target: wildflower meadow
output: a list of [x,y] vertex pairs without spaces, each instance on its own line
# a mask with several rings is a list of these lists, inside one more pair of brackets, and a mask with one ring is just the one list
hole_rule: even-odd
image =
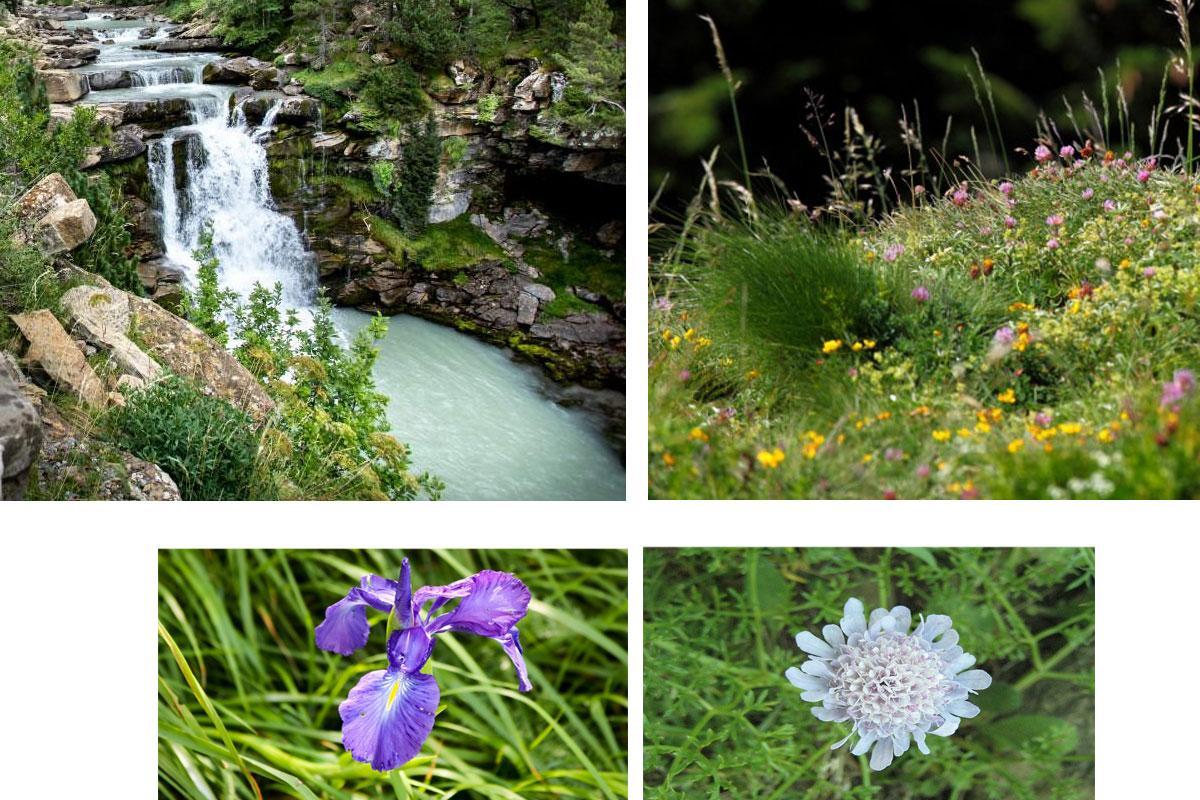
[[499,798],[623,798],[627,796],[627,559],[625,551],[324,551],[161,551],[159,569],[159,796],[175,798]]
[[646,549],[645,554],[645,796],[650,800],[704,797],[800,798],[806,800],[950,798],[960,800],[1086,800],[1094,797],[1094,551],[1089,549],[811,549]]
[[[720,180],[713,152],[699,191],[682,215],[651,208],[650,411],[649,493],[658,498],[1076,499],[1200,497],[1200,242],[1200,166],[1194,142],[1194,100],[1169,108],[1166,71],[1151,120],[1132,120],[1121,86],[1100,81],[1081,103],[1031,121],[1027,142],[1006,144],[1000,134],[989,75],[978,60],[964,77],[979,101],[980,129],[969,154],[924,141],[919,122],[900,120],[906,149],[887,160],[852,108],[831,115],[813,95],[805,136],[826,157],[828,194],[820,206],[802,203],[767,168],[749,169],[753,138],[741,142],[741,180]],[[1165,69],[1193,68],[1186,22],[1191,4],[1171,4],[1181,22],[1181,50]],[[736,82],[711,22],[719,59],[736,109]]]

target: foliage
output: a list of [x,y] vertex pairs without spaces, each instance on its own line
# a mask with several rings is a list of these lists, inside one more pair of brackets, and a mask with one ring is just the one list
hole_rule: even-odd
[[[647,550],[645,554],[645,719],[644,780],[649,800],[703,797],[802,797],[813,800],[919,797],[1088,800],[1093,797],[1094,661],[1094,550],[902,549],[713,550]],[[845,734],[845,726],[817,721],[783,673],[805,659],[791,637],[838,620],[847,597],[858,596],[869,608],[904,604],[917,613],[951,615],[964,646],[993,677],[993,685],[973,699],[983,710],[950,738],[929,738],[930,756],[911,750],[881,773],[870,773],[864,760],[828,748]]]
[[424,123],[412,123],[405,128],[405,142],[398,168],[372,167],[372,175],[376,189],[387,197],[386,206],[387,215],[408,235],[419,235],[428,226],[428,211],[440,167],[441,143],[434,117],[430,115]]
[[485,261],[503,260],[507,255],[494,241],[463,216],[450,221],[429,225],[419,236],[410,237],[386,220],[376,217],[370,218],[371,236],[387,247],[396,263],[416,265],[429,272],[459,269],[475,266]]
[[175,481],[184,500],[240,500],[250,498],[250,476],[254,473],[260,436],[251,418],[223,400],[205,395],[194,382],[175,376],[169,376],[158,380],[145,389],[128,395],[126,407],[114,410],[110,421],[114,443],[138,457],[161,466]]
[[542,274],[541,280],[561,295],[569,288],[579,286],[600,294],[615,302],[625,297],[625,265],[622,259],[614,258],[612,254],[597,249],[586,242],[576,238],[570,241],[566,255],[554,244],[545,240],[530,240],[525,243],[524,258]]
[[227,45],[240,47],[265,49],[283,37],[290,14],[290,2],[286,0],[204,0],[204,11],[218,21],[217,31]]
[[562,64],[568,81],[561,100],[551,105],[551,112],[555,117],[582,129],[589,130],[605,126],[624,128],[625,55],[623,47],[613,30],[613,13],[605,0],[585,0],[578,18],[570,24],[566,53],[556,56]]
[[375,68],[368,72],[360,92],[361,97],[372,105],[387,119],[407,123],[424,116],[429,105],[427,97],[421,87],[419,78],[407,64],[399,63],[389,66]]
[[477,106],[477,112],[479,120],[486,123],[492,123],[495,119],[496,113],[500,106],[503,98],[500,94],[494,93],[490,93],[480,99]]
[[[159,563],[159,783],[161,796],[199,800],[214,796],[251,800],[259,796],[338,800],[442,795],[467,786],[472,797],[584,797],[614,800],[627,796],[627,565],[623,551],[403,551],[233,550],[218,552],[162,551]],[[535,602],[519,628],[534,691],[517,694],[511,666],[493,642],[472,636],[440,636],[431,664],[446,702],[422,755],[404,767],[381,775],[343,754],[337,705],[365,671],[383,667],[382,647],[348,659],[316,649],[312,632],[326,608],[366,573],[395,576],[402,557],[410,557],[416,584],[445,584],[482,569],[510,570],[529,586]],[[382,637],[383,615],[371,610],[375,637]]]
[[414,475],[409,472],[409,449],[387,433],[386,396],[376,392],[372,372],[378,352],[373,344],[387,334],[386,322],[379,316],[344,349],[339,343],[328,300],[322,296],[309,324],[304,326],[294,311],[282,312],[282,286],[271,289],[256,285],[246,303],[237,303],[230,311],[233,321],[229,331],[239,360],[262,379],[277,406],[277,414],[264,437],[262,477],[268,484],[256,490],[266,496],[312,499],[413,499],[421,493],[436,499],[442,490],[441,482],[428,474]]
[[213,247],[213,230],[210,222],[201,233],[199,249],[193,252],[193,257],[198,263],[196,292],[186,291],[181,304],[181,315],[187,319],[224,347],[228,344],[228,325],[224,318],[225,312],[235,301],[236,295],[230,290],[221,290],[219,283],[219,270],[220,264]]
[[119,187],[104,173],[87,176],[68,177],[80,198],[87,200],[97,220],[97,226],[91,237],[73,254],[73,259],[81,268],[101,275],[116,287],[137,295],[144,295],[145,290],[137,270],[139,262],[136,256],[126,254],[132,243],[131,226],[126,215],[127,204]]
[[451,2],[445,0],[396,0],[391,5],[391,19],[385,29],[391,41],[404,50],[406,61],[417,71],[426,71],[443,67],[463,47]]

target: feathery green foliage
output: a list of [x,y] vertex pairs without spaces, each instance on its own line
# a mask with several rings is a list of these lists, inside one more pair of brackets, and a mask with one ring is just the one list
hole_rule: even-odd
[[[1014,550],[897,548],[885,550],[845,549],[767,550],[646,550],[645,555],[645,783],[647,800],[690,800],[697,797],[800,798],[807,800],[950,798],[957,800],[1087,800],[1093,797],[1094,681],[1094,551],[1055,549]],[[930,756],[921,756],[915,747],[882,772],[870,773],[865,760],[829,747],[844,736],[848,725],[819,722],[783,673],[805,659],[792,640],[796,633],[839,621],[846,599],[858,596],[870,608],[903,604],[917,613],[951,615],[963,645],[993,677],[993,685],[972,699],[983,711],[950,738],[929,737]]]
[[[159,796],[180,800],[283,798],[342,800],[445,797],[616,800],[627,796],[627,569],[624,551],[235,551],[162,551],[159,563]],[[364,672],[384,666],[383,614],[369,612],[375,624],[369,647],[350,659],[316,649],[312,633],[326,609],[367,573],[395,576],[404,555],[412,561],[414,585],[446,584],[484,568],[513,572],[530,587],[534,601],[519,628],[534,691],[519,694],[511,665],[496,643],[472,636],[440,635],[431,663],[443,698],[433,732],[419,756],[404,767],[381,775],[343,752],[337,707]]]

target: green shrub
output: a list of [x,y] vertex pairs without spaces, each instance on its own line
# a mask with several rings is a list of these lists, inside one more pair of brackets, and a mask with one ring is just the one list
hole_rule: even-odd
[[439,0],[396,0],[392,4],[391,22],[385,27],[390,40],[404,50],[407,61],[415,68],[422,71],[441,67],[455,55],[462,46],[462,42],[450,3]]
[[372,177],[376,187],[387,198],[386,207],[387,215],[409,235],[419,235],[428,226],[428,211],[440,168],[441,144],[435,120],[431,114],[424,123],[414,123],[407,126],[403,157],[397,167],[384,166],[379,162],[372,166]]
[[382,116],[403,123],[407,123],[424,115],[428,104],[427,97],[421,87],[419,78],[407,64],[398,63],[390,66],[375,68],[368,72],[360,91],[361,97],[375,107]]
[[251,417],[223,400],[206,395],[193,383],[177,376],[167,376],[142,391],[129,394],[126,406],[113,412],[111,422],[115,443],[138,457],[161,466],[176,482],[184,500],[248,500],[259,449],[259,433]]
[[492,123],[495,119],[495,117],[503,98],[500,94],[491,93],[480,99],[478,103],[478,119],[483,122],[488,123]]
[[219,261],[214,253],[212,226],[208,223],[202,232],[199,249],[193,252],[193,258],[199,263],[196,292],[185,291],[181,306],[182,315],[223,346],[228,345],[228,326],[224,319],[225,312],[237,298],[231,290],[222,290],[219,285]]

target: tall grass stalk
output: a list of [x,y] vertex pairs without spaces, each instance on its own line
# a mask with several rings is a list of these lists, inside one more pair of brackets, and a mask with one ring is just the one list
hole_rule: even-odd
[[1189,15],[1194,5],[1194,0],[1167,0],[1168,13],[1176,19],[1179,31],[1179,41],[1182,49],[1181,60],[1187,74],[1188,90],[1185,102],[1187,110],[1187,120],[1185,173],[1191,176],[1194,156],[1194,131],[1196,123],[1196,104],[1194,88],[1195,67],[1190,34]]
[[740,83],[736,81],[729,66],[715,22],[710,16],[701,14],[700,18],[707,23],[710,29],[719,65],[727,85],[728,94],[739,148],[744,185],[747,190],[751,191],[751,176],[747,151],[740,120],[740,116],[736,99],[736,92],[740,87]]

